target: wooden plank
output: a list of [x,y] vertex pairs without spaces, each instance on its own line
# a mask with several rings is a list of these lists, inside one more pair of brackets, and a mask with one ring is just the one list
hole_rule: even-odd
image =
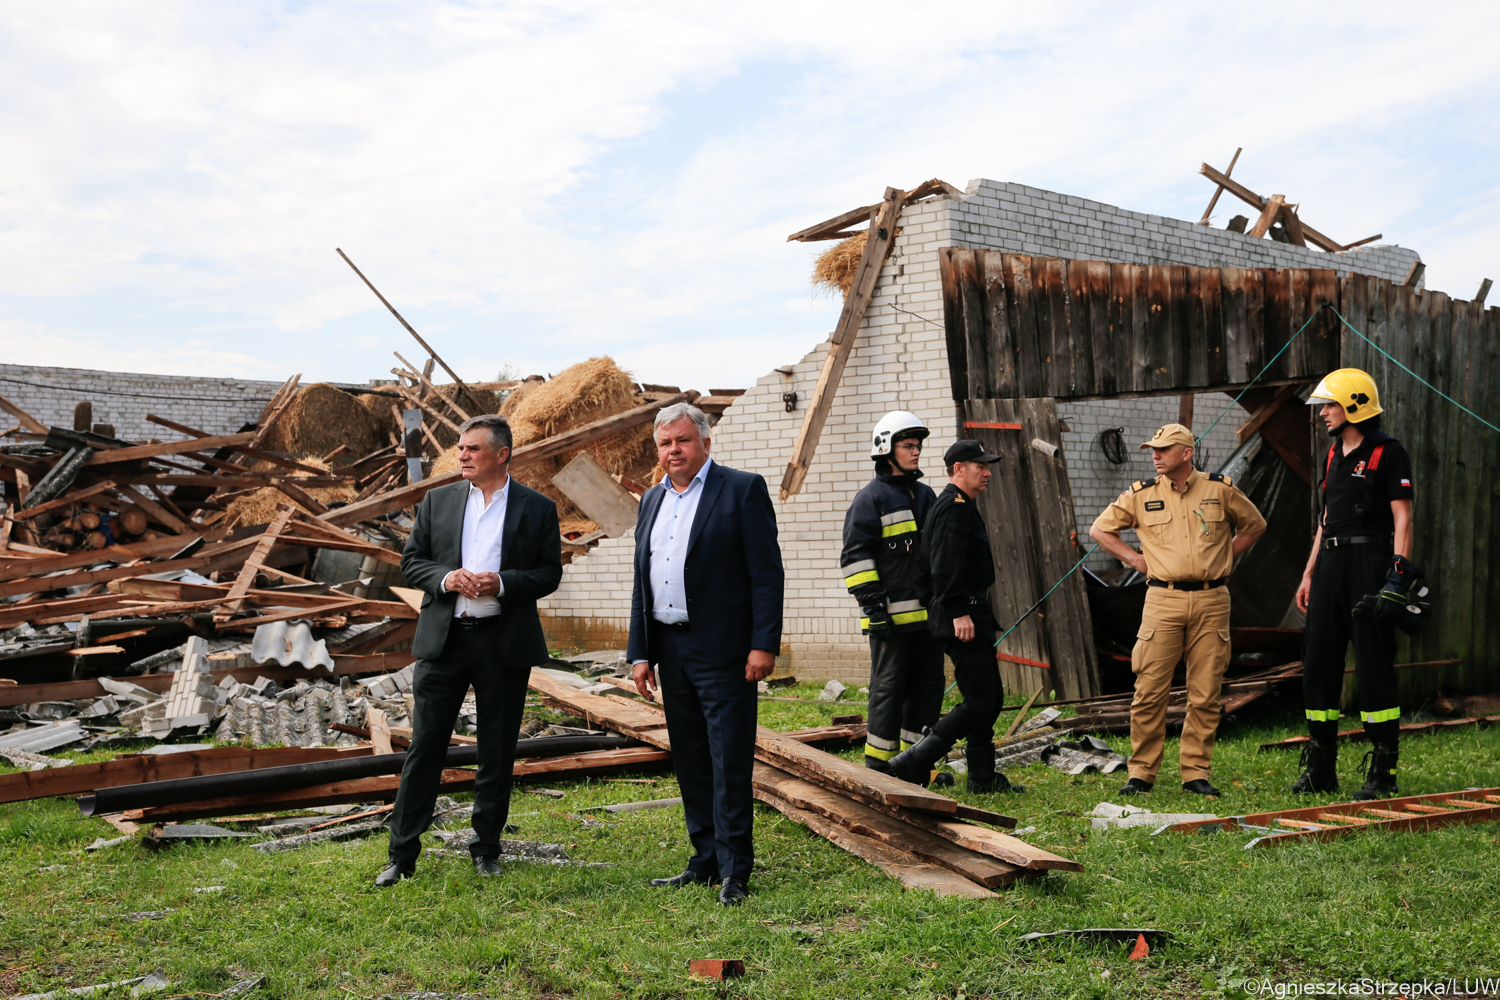
[[49,428],[17,405],[4,397],[0,395],[0,410],[10,414],[19,421],[21,426],[34,433],[45,435],[49,434]]
[[149,515],[152,520],[175,534],[183,535],[189,531],[188,525],[161,505],[130,485],[121,477],[115,491],[129,500]]
[[[96,613],[104,609],[116,608],[127,599],[113,594],[104,596],[91,596],[51,601],[38,601],[33,603],[0,605],[0,629],[10,628],[25,622],[44,622],[48,620],[47,615]],[[4,698],[8,692],[16,690],[7,686],[0,688],[0,699]]]
[[308,493],[293,480],[278,477],[271,480],[271,485],[310,513],[317,515],[326,514],[329,508],[319,500]]
[[1284,195],[1274,193],[1265,204],[1258,219],[1247,235],[1253,239],[1264,238],[1280,213],[1285,202]]
[[757,728],[756,758],[835,792],[867,803],[951,815],[956,811],[957,802],[931,791],[806,745],[782,733],[761,726]]
[[1039,303],[1032,268],[1034,262],[1031,257],[1017,254],[1002,254],[1001,259],[1009,306],[1007,320],[1017,365],[1016,392],[1028,397],[1047,394],[1049,382],[1045,359],[1050,355],[1050,337],[1044,337],[1039,327]]
[[294,620],[309,620],[327,617],[340,612],[352,612],[367,602],[360,599],[351,598],[313,607],[302,607],[246,619],[235,619],[217,623],[216,631],[253,631],[262,625],[279,621]]
[[0,597],[43,592],[109,581],[125,577],[174,571],[180,569],[197,569],[207,564],[209,558],[200,554],[188,558],[151,563],[142,563],[96,570],[88,570],[45,577],[26,578],[0,583]]
[[583,451],[553,476],[553,484],[560,490],[591,520],[600,526],[608,537],[621,537],[635,527],[638,518],[639,500],[612,478],[587,451]]
[[120,463],[167,455],[174,455],[209,448],[216,448],[250,443],[256,437],[253,432],[241,433],[178,441],[102,450],[95,453],[84,465],[91,466]]
[[816,834],[879,868],[907,888],[932,891],[937,894],[977,899],[994,898],[994,893],[953,872],[871,838],[854,833],[814,813],[800,809],[764,790],[755,790],[756,797]]
[[894,242],[897,222],[901,212],[903,191],[888,187],[880,213],[871,223],[865,249],[848,293],[816,386],[809,400],[802,424],[781,484],[780,497],[783,501],[789,496],[799,493],[811,464],[825,423],[832,408],[842,374],[856,341],[881,271]]
[[[1215,191],[1198,224],[1199,225],[1207,226],[1217,201],[1225,189],[1224,184],[1216,184]],[[1231,174],[1243,147],[1239,147],[1233,157],[1229,166],[1223,174],[1226,178]]]
[[429,377],[432,364],[432,358],[425,367],[425,371],[419,369],[397,352],[392,353],[407,367],[408,371],[404,373],[415,382],[419,381],[429,395],[434,397],[453,411],[463,423],[471,419],[472,415],[459,406],[455,400],[442,393]]
[[239,611],[244,603],[244,598],[253,585],[255,578],[271,549],[277,542],[281,533],[285,529],[295,513],[293,508],[284,505],[261,536],[242,567],[225,599],[224,615]]
[[105,761],[0,775],[0,803],[85,794],[95,789],[195,776],[218,774],[369,755],[371,748],[293,747],[248,748],[241,746],[220,746],[206,749],[169,754],[127,754]]
[[89,486],[79,488],[54,499],[23,510],[16,511],[12,516],[17,521],[25,520],[84,500],[103,492],[113,489],[116,485],[108,479]]
[[1071,349],[1070,368],[1071,394],[1091,390],[1098,383],[1093,361],[1100,350],[1095,342],[1090,287],[1090,262],[1078,261],[1064,261],[1064,270],[1069,344]]
[[821,816],[854,833],[871,838],[954,872],[989,889],[1009,884],[1026,875],[1025,869],[959,846],[947,840],[763,763],[756,763],[753,776],[753,787],[795,807]]

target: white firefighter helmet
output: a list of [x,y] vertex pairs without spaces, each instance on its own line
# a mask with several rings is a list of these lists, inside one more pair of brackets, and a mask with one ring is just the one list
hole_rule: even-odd
[[871,458],[880,458],[892,454],[894,441],[901,437],[914,436],[924,440],[929,434],[929,430],[923,421],[913,413],[905,411],[892,411],[881,418],[874,428],[871,454]]

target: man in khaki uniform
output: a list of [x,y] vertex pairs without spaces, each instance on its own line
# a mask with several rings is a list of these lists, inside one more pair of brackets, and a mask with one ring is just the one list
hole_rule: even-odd
[[[1230,657],[1230,596],[1225,586],[1235,558],[1250,547],[1266,530],[1266,522],[1252,503],[1225,476],[1195,471],[1191,461],[1194,443],[1192,432],[1181,424],[1167,424],[1140,448],[1151,448],[1157,478],[1134,483],[1096,519],[1089,533],[1108,553],[1149,576],[1142,623],[1131,660],[1136,681],[1131,710],[1132,756],[1128,765],[1130,777],[1120,794],[1131,795],[1151,791],[1162,761],[1168,698],[1176,665],[1185,658],[1188,707],[1180,748],[1180,767],[1184,790],[1203,795],[1220,794],[1208,781],[1211,753],[1219,720],[1221,683]],[[1139,552],[1120,539],[1120,530],[1134,527],[1142,544]]]

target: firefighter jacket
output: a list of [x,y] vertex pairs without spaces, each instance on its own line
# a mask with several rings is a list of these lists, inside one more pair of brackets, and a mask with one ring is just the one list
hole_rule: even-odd
[[929,551],[933,594],[931,631],[940,637],[952,637],[952,620],[968,615],[988,619],[993,617],[987,593],[996,578],[993,557],[985,524],[976,501],[950,482],[938,496],[925,523],[925,533]]
[[[845,585],[861,607],[885,606],[897,632],[926,630],[931,583],[922,526],[936,498],[931,488],[919,481],[920,470],[908,475],[879,474],[857,493],[847,512],[844,525],[841,570]],[[868,631],[868,618],[861,615],[860,630]]]

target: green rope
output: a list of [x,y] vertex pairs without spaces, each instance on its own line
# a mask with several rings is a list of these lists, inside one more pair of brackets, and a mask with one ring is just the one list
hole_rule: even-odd
[[1331,308],[1329,303],[1324,302],[1309,316],[1308,320],[1299,329],[1260,371],[1244,388],[1195,441],[1195,448],[1228,412],[1238,405],[1244,395],[1275,363],[1279,358],[1301,335],[1324,308]]
[[1353,332],[1387,359],[1444,399],[1492,430],[1500,431],[1500,427],[1486,420],[1437,388],[1382,348],[1350,323],[1337,309],[1330,306],[1332,310],[1349,330]]
[[[998,649],[1000,643],[1034,612],[1048,597],[1080,567],[1091,554],[1100,547],[1097,543],[1084,553],[1081,558],[1037,601],[1020,616],[993,644],[994,648]],[[949,686],[944,692],[945,697],[957,684],[956,679],[954,684]]]

